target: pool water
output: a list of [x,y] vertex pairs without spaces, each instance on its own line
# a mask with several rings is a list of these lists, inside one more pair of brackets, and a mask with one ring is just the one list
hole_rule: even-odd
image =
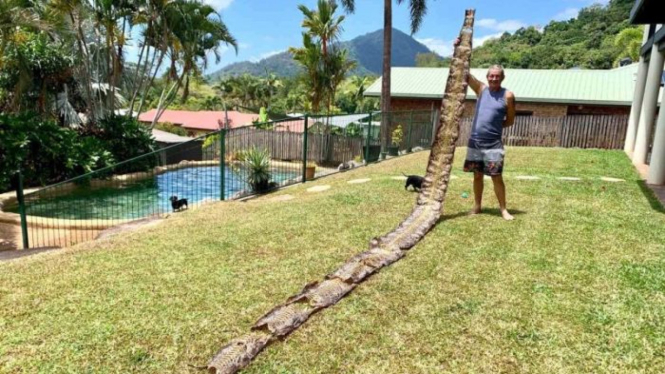
[[[205,200],[220,200],[220,170],[218,166],[181,168],[158,175],[152,178],[124,184],[120,186],[96,188],[79,186],[59,196],[49,196],[48,189],[26,196],[26,214],[31,216],[50,217],[64,219],[135,219],[172,211],[170,197],[174,195],[180,199],[186,197],[190,206]],[[225,168],[225,197],[227,198],[241,191],[252,191],[246,181],[248,173],[244,168]],[[295,168],[290,170],[276,169],[271,170],[272,181],[279,182],[297,178],[301,173]],[[8,211],[18,212],[18,206],[8,207]]]

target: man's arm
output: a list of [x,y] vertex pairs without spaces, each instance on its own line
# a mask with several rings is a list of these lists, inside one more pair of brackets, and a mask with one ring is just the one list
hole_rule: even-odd
[[469,72],[468,80],[469,88],[470,86],[475,93],[478,98],[480,94],[481,93],[485,86],[486,85],[482,82],[478,80]]
[[506,95],[507,113],[506,118],[503,124],[504,128],[512,126],[514,123],[516,113],[515,106],[515,97],[512,91],[506,91]]

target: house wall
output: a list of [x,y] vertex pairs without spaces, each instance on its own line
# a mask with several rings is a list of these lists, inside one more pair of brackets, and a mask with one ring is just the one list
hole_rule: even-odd
[[[605,106],[583,105],[576,105],[545,103],[539,103],[519,102],[516,103],[516,111],[520,114],[530,114],[535,117],[556,117],[577,114],[605,114],[628,115],[630,111],[630,106]],[[429,110],[433,108],[439,108],[442,100],[436,99],[393,98],[391,101],[391,110]],[[464,117],[471,117],[475,114],[476,100],[466,100],[464,112]]]
[[595,115],[629,115],[631,107],[629,106],[607,106],[585,105],[569,105],[568,108],[567,114],[570,115],[588,114]]

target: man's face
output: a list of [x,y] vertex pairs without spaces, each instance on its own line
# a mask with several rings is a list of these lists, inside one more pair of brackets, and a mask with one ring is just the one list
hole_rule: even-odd
[[495,90],[499,89],[501,88],[501,84],[504,78],[500,69],[490,69],[487,74],[487,80],[489,84],[490,89]]

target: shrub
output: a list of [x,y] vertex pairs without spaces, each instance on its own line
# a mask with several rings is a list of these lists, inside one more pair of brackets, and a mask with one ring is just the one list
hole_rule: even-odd
[[394,130],[392,133],[392,139],[391,141],[393,146],[398,146],[401,144],[403,137],[403,133],[402,126],[398,125]]
[[25,186],[41,186],[61,181],[112,164],[115,160],[112,154],[105,149],[101,141],[94,138],[82,138],[75,130],[60,127],[53,121],[43,119],[31,113],[25,113],[18,115],[0,115],[0,192],[16,187],[14,177],[20,168],[23,174]]
[[[32,113],[23,113],[18,115],[8,115],[0,114],[0,192],[17,187],[14,178],[20,167],[23,174],[25,187],[43,186],[76,177],[113,164],[151,152],[156,148],[149,131],[136,121],[117,116],[101,121],[94,130],[85,130],[80,133],[70,128],[60,127],[55,121],[42,118]],[[157,165],[158,160],[157,155],[143,157],[114,169],[112,173],[122,173],[147,170]]]
[[173,124],[169,122],[165,122],[163,123],[156,123],[155,128],[156,129],[167,132],[175,134],[181,136],[187,136],[187,130],[186,130],[179,126]]
[[[128,160],[142,155],[146,155],[156,150],[156,145],[149,128],[141,124],[135,119],[129,119],[124,116],[113,115],[100,121],[97,125],[96,129],[92,135],[101,141],[105,149],[109,151],[118,162]],[[121,165],[113,171],[116,173],[126,173],[149,170],[158,164],[158,155],[152,155],[143,157],[126,164]]]
[[266,149],[262,149],[253,147],[245,152],[245,158],[243,162],[248,171],[247,183],[249,184],[253,192],[263,192],[273,187],[275,183],[271,183],[270,163],[271,159],[269,151]]

